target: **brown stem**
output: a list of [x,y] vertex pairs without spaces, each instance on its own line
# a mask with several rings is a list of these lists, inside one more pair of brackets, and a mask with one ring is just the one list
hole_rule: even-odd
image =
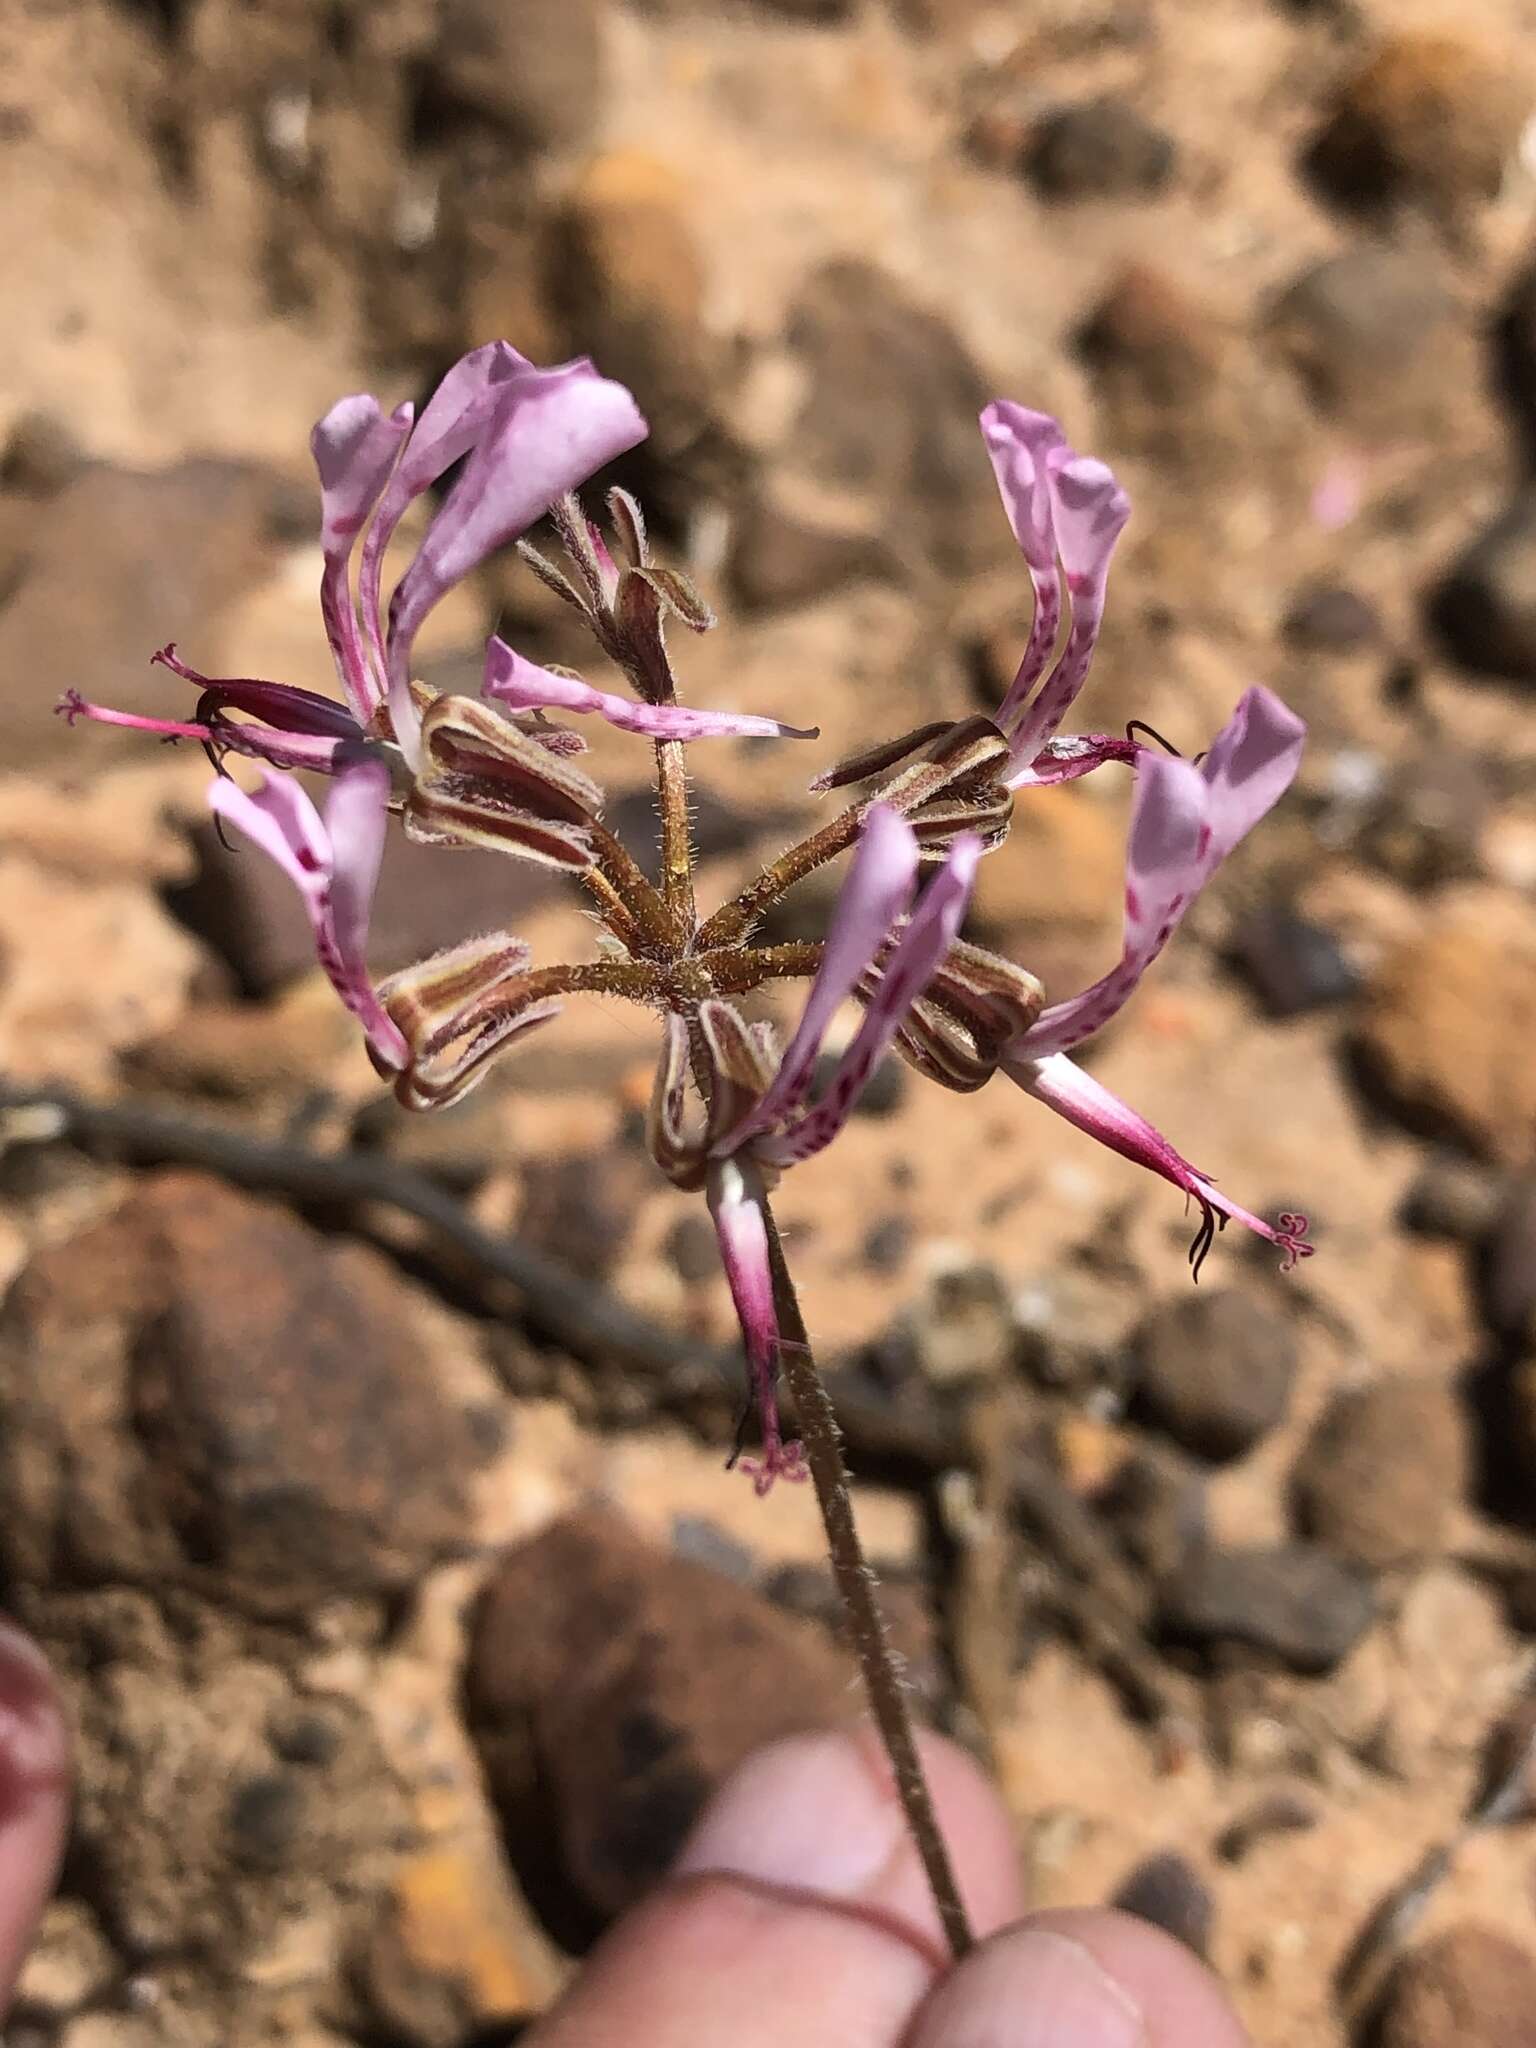
[[698,949],[705,950],[734,943],[744,936],[760,914],[798,881],[845,850],[856,840],[867,806],[861,803],[850,807],[814,833],[784,852],[735,898],[713,913],[698,934]]
[[695,923],[692,840],[689,813],[685,747],[681,741],[656,741],[655,745],[658,803],[661,825],[662,895],[680,944],[693,934]]
[[597,898],[614,934],[633,950],[650,957],[671,958],[675,952],[675,935],[662,897],[619,838],[595,820],[588,827],[597,858],[596,868],[584,871],[582,879]]
[[810,1351],[805,1325],[776,1225],[765,1202],[778,1320],[783,1341],[782,1367],[792,1395],[824,1525],[834,1577],[880,1738],[893,1772],[895,1786],[935,1901],[938,1916],[956,1959],[963,1957],[975,1943],[922,1767],[901,1678],[878,1601],[876,1581],[864,1555],[853,1514],[848,1471],[842,1454],[841,1436],[832,1403]]
[[825,947],[822,941],[800,941],[765,947],[726,947],[715,953],[698,956],[696,964],[709,978],[716,993],[733,995],[746,993],[770,978],[812,978],[821,966]]

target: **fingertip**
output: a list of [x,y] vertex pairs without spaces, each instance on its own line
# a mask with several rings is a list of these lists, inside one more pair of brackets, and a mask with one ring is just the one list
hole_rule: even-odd
[[1184,1947],[1157,1928],[1130,1915],[1095,1909],[1038,1913],[988,1942],[936,1988],[914,2022],[906,2048],[992,2048],[1004,2038],[1015,2048],[1143,2048],[1249,2048],[1248,2037],[1213,1975]]
[[30,1640],[0,1616],[0,2011],[7,1999],[61,1861],[67,1817],[70,1741],[64,1713],[45,1661]]
[[[715,1873],[736,1876],[878,1914],[943,1956],[947,1951],[930,1890],[897,1797],[890,1766],[871,1731],[816,1733],[787,1738],[753,1754],[724,1785],[687,1842],[677,1867],[679,1874]],[[955,1744],[925,1731],[918,1738],[925,1774],[959,1888],[976,1932],[983,1936],[1015,1917],[1022,1905],[1018,1857],[1006,1814],[994,1789],[973,1760]]]

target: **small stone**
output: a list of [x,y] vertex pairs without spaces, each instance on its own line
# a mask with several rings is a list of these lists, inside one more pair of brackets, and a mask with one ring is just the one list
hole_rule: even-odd
[[1212,1460],[1241,1457],[1285,1418],[1297,1367],[1297,1341],[1288,1319],[1249,1294],[1230,1288],[1186,1294],[1151,1312],[1135,1339],[1138,1368],[1136,1400],[1141,1412],[1185,1448]]
[[1378,2027],[1379,2048],[1536,2048],[1536,1963],[1528,1951],[1500,1933],[1465,1921],[1450,1928],[1398,1962],[1385,1988]]
[[1054,200],[1149,197],[1164,189],[1172,176],[1176,154],[1173,140],[1129,102],[1111,93],[1094,99],[1053,109],[1040,119],[1027,145],[1025,170],[1038,191]]
[[1130,417],[1143,410],[1178,413],[1194,406],[1209,392],[1219,373],[1222,352],[1211,311],[1165,274],[1143,263],[1133,263],[1124,269],[1076,335],[1077,346],[1108,403],[1117,413]]
[[1455,1140],[1480,1157],[1520,1167],[1536,1157],[1536,1063],[1529,1054],[1536,1037],[1536,938],[1524,903],[1489,892],[1467,890],[1426,909],[1415,932],[1385,953],[1371,982],[1357,1034],[1360,1070],[1414,1129]]
[[1536,446],[1536,261],[1531,261],[1518,273],[1499,312],[1494,333],[1496,366],[1501,396],[1529,446]]
[[601,1279],[612,1272],[624,1256],[639,1199],[650,1190],[652,1175],[634,1148],[616,1145],[603,1152],[545,1157],[527,1177],[517,1231],[528,1243],[556,1257],[585,1279]]
[[34,499],[52,498],[69,485],[89,466],[90,457],[65,420],[47,410],[33,409],[22,412],[13,423],[0,460],[0,488]]
[[913,1238],[912,1226],[906,1218],[889,1217],[874,1225],[864,1237],[861,1256],[866,1267],[872,1272],[884,1276],[899,1272],[910,1255]]
[[1536,1345],[1536,1176],[1526,1175],[1511,1186],[1503,1198],[1484,1247],[1481,1272],[1483,1309],[1488,1325],[1497,1336],[1510,1342]]
[[1276,903],[1251,910],[1238,924],[1231,947],[1248,980],[1272,1017],[1289,1017],[1313,1012],[1348,1000],[1358,990],[1360,978],[1332,932]]
[[1378,645],[1382,635],[1381,619],[1374,605],[1359,593],[1340,584],[1315,585],[1297,594],[1287,612],[1282,627],[1283,635],[1292,646],[1311,653],[1352,654]]
[[1475,878],[1482,870],[1482,839],[1494,804],[1485,764],[1465,752],[1444,746],[1401,763],[1394,773],[1364,834],[1363,846],[1371,859],[1405,887],[1417,891],[1436,888],[1447,882]]
[[1433,1557],[1444,1545],[1450,1520],[1468,1485],[1470,1456],[1467,1418],[1453,1391],[1439,1380],[1396,1378],[1337,1394],[1305,1445],[1291,1477],[1298,1517],[1305,1532],[1348,1557],[1378,1569]]
[[1147,1859],[1129,1875],[1113,1896],[1112,1905],[1163,1929],[1203,1960],[1207,1958],[1215,1914],[1215,1902],[1207,1885],[1190,1863],[1176,1852],[1165,1852]]
[[664,455],[683,454],[703,434],[724,367],[721,347],[705,323],[706,268],[693,226],[684,175],[660,157],[634,147],[600,154],[585,166],[550,224],[545,256],[545,287],[570,352],[590,352],[606,373],[642,393],[653,436]]
[[1536,490],[1526,490],[1469,546],[1434,593],[1431,602],[1431,620],[1453,657],[1470,672],[1532,685],[1536,680]]
[[1240,1644],[1268,1654],[1302,1674],[1322,1674],[1338,1665],[1370,1626],[1376,1611],[1370,1579],[1317,1544],[1297,1542],[1273,1548],[1230,1548],[1211,1546],[1194,1551],[1161,1588],[1161,1623],[1172,1638],[1206,1648]]
[[1443,32],[1407,30],[1386,36],[1369,59],[1342,86],[1326,123],[1307,155],[1309,171],[1340,206],[1371,212],[1401,203],[1422,205],[1443,217],[1456,218],[1473,206],[1496,198],[1530,112],[1531,80],[1517,53]]
[[1308,1787],[1281,1787],[1261,1796],[1228,1823],[1217,1840],[1217,1853],[1224,1862],[1235,1863],[1243,1861],[1258,1844],[1274,1836],[1310,1831],[1323,1819],[1323,1810],[1316,1793]]
[[89,1907],[78,1898],[62,1896],[49,1903],[38,1934],[22,1966],[15,1993],[17,2017],[56,2020],[79,2009],[105,1991],[119,1971],[118,1961]]
[[942,312],[914,300],[902,282],[872,264],[846,259],[824,265],[805,280],[791,309],[787,337],[805,383],[806,400],[786,440],[784,488],[798,501],[826,503],[826,526],[870,542],[900,534],[904,555],[924,559],[940,576],[953,577],[1002,566],[1007,562],[1007,524],[999,536],[995,488],[985,463],[975,461],[976,417],[991,390],[971,352]]
[[855,582],[891,575],[897,562],[879,536],[848,533],[796,514],[770,497],[756,495],[743,509],[734,528],[728,570],[732,590],[745,610],[760,612],[791,609],[819,600]]
[[757,0],[765,11],[802,23],[825,25],[848,20],[852,11],[852,0]]
[[445,1398],[404,1290],[379,1260],[352,1247],[338,1249],[282,1210],[190,1172],[142,1178],[121,1210],[75,1239],[39,1252],[11,1290],[0,1332],[0,1569],[25,1582],[46,1579],[89,1585],[182,1579],[191,1566],[236,1606],[274,1617],[308,1616],[325,1599],[396,1594],[469,1540],[464,1484],[477,1459],[464,1418]]
[[706,1218],[693,1212],[678,1218],[669,1228],[664,1243],[664,1251],[675,1272],[688,1286],[713,1281],[721,1271],[719,1247],[715,1231]]
[[566,147],[585,140],[594,130],[602,109],[605,82],[603,11],[599,0],[447,0],[427,67],[435,99],[435,125],[444,127],[467,111],[493,123],[521,147],[533,151]]
[[1405,1196],[1401,1217],[1406,1227],[1418,1234],[1470,1244],[1485,1238],[1500,1213],[1502,1186],[1499,1177],[1449,1151],[1437,1151],[1432,1154]]
[[1190,1554],[1207,1540],[1206,1485],[1200,1469],[1176,1452],[1151,1442],[1137,1446],[1123,1461],[1097,1505],[1132,1561],[1156,1581],[1176,1571]]
[[1007,1290],[1000,1275],[992,1266],[979,1263],[952,1267],[935,1274],[904,1320],[921,1370],[930,1381],[940,1386],[992,1377],[1007,1370],[1018,1356],[1019,1337]]
[[860,1711],[846,1664],[816,1627],[784,1615],[758,1595],[703,1566],[651,1549],[616,1517],[594,1510],[567,1517],[507,1555],[490,1580],[473,1619],[466,1680],[469,1721],[514,1860],[527,1848],[556,1860],[568,1931],[590,1933],[629,1906],[665,1874],[708,1795],[752,1748],[790,1732],[844,1725]]
[[[553,876],[531,864],[479,849],[415,845],[393,830],[386,841],[370,938],[370,960],[379,973],[410,964],[458,940],[494,927],[510,925],[553,894]],[[172,913],[232,970],[245,996],[262,999],[316,966],[314,936],[294,888],[274,863],[239,842],[226,848],[211,824],[197,827],[191,836],[198,865],[193,881],[165,892]]]
[[1439,417],[1446,397],[1442,381],[1449,375],[1473,372],[1472,342],[1456,320],[1452,302],[1416,257],[1392,248],[1364,245],[1339,252],[1308,268],[1282,295],[1271,314],[1270,333],[1321,409],[1362,429],[1390,432]]
[[231,1791],[225,1817],[231,1858],[242,1869],[267,1874],[281,1869],[287,1861],[295,1841],[305,1826],[307,1802],[302,1784],[289,1774],[267,1773],[238,1782]]

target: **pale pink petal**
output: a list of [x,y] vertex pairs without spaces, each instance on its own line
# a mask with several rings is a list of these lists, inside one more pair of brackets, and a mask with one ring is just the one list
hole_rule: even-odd
[[534,367],[505,341],[496,341],[469,352],[445,373],[413,429],[381,500],[365,540],[359,574],[360,609],[379,673],[384,673],[385,657],[380,590],[383,561],[389,543],[410,503],[430,489],[485,431],[511,378]]
[[385,419],[376,399],[365,393],[340,399],[314,427],[310,444],[321,483],[323,568],[321,586],[322,615],[343,691],[359,721],[366,724],[382,700],[382,679],[369,669],[350,588],[349,565],[355,541],[381,494],[412,421],[413,408],[407,404]]
[[718,737],[817,737],[819,728],[799,729],[760,715],[702,711],[679,705],[654,705],[597,690],[576,677],[556,673],[528,661],[500,639],[493,637],[487,646],[483,696],[520,710],[555,709],[573,713],[596,713],[618,728],[655,739],[686,741]]
[[881,973],[879,987],[868,1002],[858,1031],[840,1059],[821,1098],[780,1136],[761,1139],[755,1148],[759,1156],[784,1167],[815,1155],[840,1132],[907,1015],[913,1001],[923,992],[956,937],[971,895],[982,848],[980,836],[968,833],[956,837],[942,868],[927,887]]
[[526,532],[559,499],[644,438],[648,428],[630,393],[621,385],[601,377],[586,358],[549,370],[527,365],[506,379],[493,415],[391,600],[388,638],[390,703],[397,736],[414,764],[419,724],[408,686],[411,649],[420,624],[437,600],[495,550]]
[[1071,626],[1059,662],[1035,693],[1014,734],[1014,760],[1027,767],[1043,743],[1052,737],[1084,685],[1102,623],[1109,566],[1114,547],[1130,513],[1129,500],[1106,464],[1060,449],[1047,461],[1058,549],[1072,603]]
[[995,717],[1004,731],[1009,730],[1047,664],[1059,630],[1061,605],[1053,504],[1048,472],[1049,456],[1067,447],[1057,420],[1006,400],[995,400],[981,412],[981,428],[1010,527],[1024,557],[1034,590],[1034,615],[1029,638],[1017,672]]
[[361,1022],[377,1061],[389,1070],[403,1068],[409,1055],[402,1035],[384,1010],[368,973],[365,955],[369,911],[381,852],[389,789],[389,773],[383,762],[366,757],[352,759],[337,775],[324,823],[303,788],[289,777],[264,774],[261,788],[249,795],[227,778],[216,779],[208,795],[213,814],[240,830],[281,867],[298,889],[313,928],[319,961],[346,1007]]
[[759,1495],[766,1494],[776,1477],[803,1478],[799,1444],[784,1444],[777,1403],[779,1331],[774,1301],[772,1269],[761,1180],[752,1165],[727,1158],[711,1164],[705,1193],[716,1231],[723,1265],[743,1335],[751,1389],[758,1412],[763,1446],[762,1459],[748,1464]]
[[1121,961],[1083,993],[1047,1007],[1014,1049],[1037,1058],[1067,1051],[1100,1029],[1121,1008],[1220,863],[1289,787],[1299,763],[1306,727],[1277,697],[1257,685],[1246,693],[1198,768],[1186,761],[1143,751],[1138,764],[1127,865],[1125,936]]
[[919,865],[918,843],[912,829],[890,805],[875,805],[865,819],[853,861],[834,908],[820,967],[809,990],[801,1017],[774,1080],[753,1113],[715,1149],[719,1154],[734,1151],[752,1134],[772,1127],[793,1112],[805,1098],[826,1032],[841,1004],[847,1000],[889,937],[894,923],[908,903]]
[[1087,1134],[1120,1155],[1160,1175],[1201,1205],[1202,1225],[1190,1250],[1197,1275],[1215,1230],[1231,1218],[1279,1247],[1284,1254],[1283,1269],[1289,1270],[1316,1249],[1308,1240],[1307,1218],[1287,1212],[1273,1225],[1235,1203],[1188,1163],[1154,1127],[1090,1075],[1060,1053],[1043,1059],[1005,1058],[1001,1069],[1007,1076]]
[[1183,759],[1144,755],[1136,777],[1127,860],[1124,941],[1120,962],[1081,994],[1047,1006],[1014,1049],[1035,1057],[1068,1050],[1097,1031],[1118,1012],[1163,947],[1201,883],[1200,851],[1210,790],[1197,768]]
[[1233,850],[1255,823],[1272,808],[1290,785],[1298,769],[1307,726],[1278,697],[1260,685],[1246,691],[1228,724],[1214,739],[1201,764],[1201,773],[1211,788],[1207,812],[1212,834],[1207,856],[1212,869]]

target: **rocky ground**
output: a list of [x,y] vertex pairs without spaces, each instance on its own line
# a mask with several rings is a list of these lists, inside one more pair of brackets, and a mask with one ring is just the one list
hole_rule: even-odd
[[[808,776],[879,731],[996,703],[1028,606],[973,419],[994,392],[1050,409],[1121,471],[1135,500],[1085,717],[1106,730],[1139,716],[1194,751],[1254,678],[1280,689],[1312,725],[1300,788],[1224,873],[1092,1064],[1248,1203],[1311,1211],[1319,1255],[1287,1278],[1229,1233],[1191,1291],[1178,1201],[999,1083],[963,1102],[893,1069],[834,1152],[788,1179],[780,1206],[817,1342],[837,1367],[867,1529],[924,1710],[992,1758],[1039,1900],[1122,1899],[1206,1952],[1268,2048],[1510,2048],[1536,2011],[1536,1842],[1527,1795],[1536,1596],[1536,338],[1536,7],[1527,0],[1056,0],[1022,9],[963,0],[558,0],[9,0],[0,114],[8,321],[0,391],[0,664],[11,709],[0,801],[0,1076],[11,1091],[63,1083],[109,1111],[78,1126],[12,1109],[0,1158],[0,1593],[51,1650],[81,1733],[77,1838],[8,2040],[67,2048],[493,2048],[550,1997],[573,1955],[656,1874],[708,1787],[751,1742],[852,1711],[809,1499],[725,1472],[735,1398],[710,1354],[732,1331],[706,1232],[634,1143],[653,1050],[645,1020],[575,1007],[458,1111],[411,1122],[379,1090],[276,882],[202,824],[203,761],[51,716],[60,689],[158,711],[178,688],[146,655],[173,637],[199,667],[328,687],[305,433],[339,391],[417,392],[462,347],[501,333],[538,358],[586,351],[635,388],[655,430],[627,477],[726,621],[683,657],[691,696],[822,725],[815,747],[700,752],[704,886],[728,892],[814,811]],[[1010,845],[986,866],[975,926],[1065,992],[1114,956],[1126,793],[1106,776],[1020,803]],[[509,920],[548,958],[591,941],[580,911],[527,870],[398,848],[385,875],[377,964]],[[586,658],[526,575],[505,564],[433,621],[434,674],[463,673],[491,621],[538,657]],[[643,749],[610,735],[595,750],[619,826],[647,845]],[[540,1282],[485,1253],[509,1241],[562,1262]],[[297,1172],[293,1149],[352,1161],[346,1185]],[[422,1223],[423,1186],[477,1234]],[[567,1310],[613,1300],[632,1315],[576,1328]]]

